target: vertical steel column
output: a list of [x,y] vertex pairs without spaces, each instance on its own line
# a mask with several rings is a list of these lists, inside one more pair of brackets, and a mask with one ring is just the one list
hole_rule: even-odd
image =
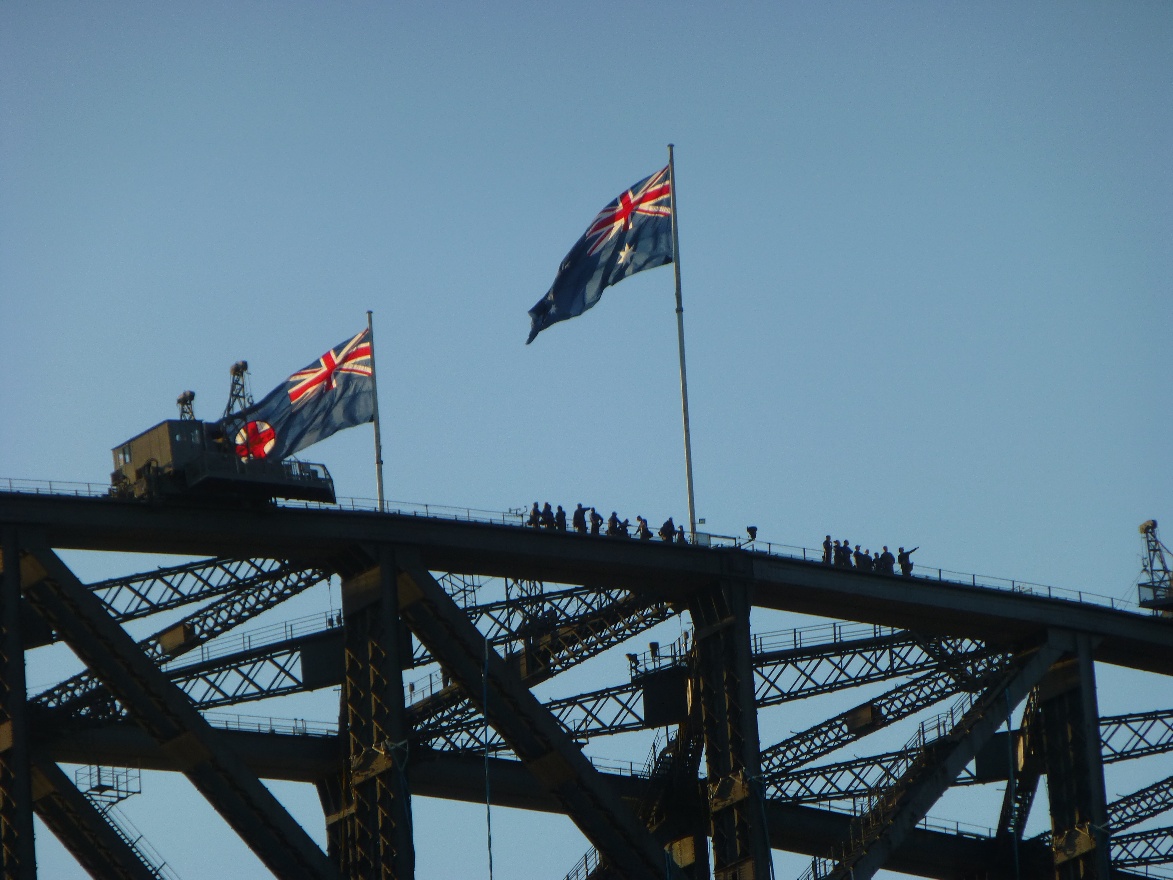
[[760,784],[760,749],[756,716],[748,598],[746,588],[736,584],[707,589],[692,600],[690,608],[696,630],[699,685],[708,779],[708,795],[713,852],[713,875],[716,880],[766,880],[770,875],[770,852]]
[[1078,636],[1076,652],[1055,665],[1041,687],[1041,701],[1055,872],[1055,880],[1108,880],[1110,863],[1098,712],[1091,645],[1087,636]]
[[341,857],[343,876],[365,879],[408,880],[414,876],[414,848],[412,839],[410,794],[406,782],[407,740],[401,666],[402,645],[394,555],[387,549],[382,549],[377,567],[343,584],[346,640],[344,694],[348,765],[344,769],[347,805]]
[[20,624],[20,611],[22,604],[21,571],[18,536],[14,527],[3,530],[2,545],[3,576],[0,585],[0,871],[4,880],[27,880],[36,876],[30,767],[27,730],[25,666]]
[[1080,703],[1083,727],[1081,736],[1080,775],[1087,787],[1087,810],[1089,826],[1096,848],[1090,856],[1095,865],[1094,877],[1110,877],[1111,862],[1106,791],[1103,768],[1102,749],[1092,639],[1086,635],[1079,635],[1077,639],[1080,689]]

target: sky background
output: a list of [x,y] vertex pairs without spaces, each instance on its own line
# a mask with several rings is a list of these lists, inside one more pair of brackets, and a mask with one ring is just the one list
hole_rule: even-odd
[[[714,533],[737,535],[752,522],[765,540],[816,547],[827,532],[873,548],[920,545],[916,562],[1133,599],[1142,546],[1136,527],[1149,518],[1172,522],[1168,335],[1173,322],[1173,6],[1166,2],[1099,3],[671,4],[134,3],[0,3],[0,347],[7,363],[0,393],[0,478],[107,482],[111,447],[175,413],[175,396],[192,388],[200,418],[223,412],[232,362],[247,358],[256,397],[361,328],[373,309],[388,498],[501,510],[543,500],[687,522],[672,269],[649,270],[607,290],[592,312],[546,330],[527,348],[528,312],[594,214],[623,189],[663,166],[674,142],[697,513]],[[152,774],[126,810],[183,878],[255,876],[258,863],[184,783]],[[484,809],[416,799],[419,877],[485,876]],[[563,876],[587,847],[567,820],[502,812],[494,830],[496,877]],[[342,432],[302,455],[329,465],[341,496],[374,497],[371,430]],[[1170,685],[1105,670],[1104,714],[1173,705]],[[320,841],[318,801],[308,786],[274,787]],[[44,877],[81,873],[42,827],[37,841]],[[76,560],[90,579],[137,570],[124,559]],[[336,592],[307,599],[301,614],[337,600]],[[798,730],[819,719],[798,712],[782,725]],[[797,876],[803,862],[779,859],[779,876]],[[50,667],[34,667],[31,685],[52,683]],[[761,616],[756,631],[798,622]],[[203,841],[183,831],[208,822]]]

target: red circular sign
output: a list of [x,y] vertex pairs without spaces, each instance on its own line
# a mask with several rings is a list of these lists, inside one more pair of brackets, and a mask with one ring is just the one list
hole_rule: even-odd
[[249,422],[239,430],[235,438],[237,455],[243,460],[251,458],[264,459],[275,444],[276,435],[269,423],[261,422]]

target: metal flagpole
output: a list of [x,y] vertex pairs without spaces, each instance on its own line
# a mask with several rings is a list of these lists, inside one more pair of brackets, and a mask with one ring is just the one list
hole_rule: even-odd
[[375,366],[375,352],[373,332],[373,315],[371,310],[367,310],[369,343],[370,347],[372,390],[374,397],[374,435],[377,493],[378,508],[381,513],[384,509],[383,465],[380,424],[377,390],[377,382]]
[[690,536],[695,542],[696,528],[689,418],[684,339],[683,314],[680,273],[675,175],[674,170],[674,144],[668,144],[669,164],[672,248],[675,282],[676,312],[677,318],[681,392],[682,404],[688,509],[690,526]]

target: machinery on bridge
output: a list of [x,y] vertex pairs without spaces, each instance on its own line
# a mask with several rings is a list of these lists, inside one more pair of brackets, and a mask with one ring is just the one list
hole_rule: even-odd
[[244,383],[249,365],[240,360],[231,367],[232,383],[229,400],[221,421],[204,422],[194,417],[194,391],[184,391],[177,400],[181,417],[164,421],[113,448],[112,494],[118,497],[142,499],[207,498],[244,501],[267,501],[278,498],[334,503],[336,498],[332,479],[325,465],[291,460],[275,460],[254,454],[257,438],[246,435],[247,428],[241,428],[236,437],[227,437],[224,426],[228,417],[253,403]]
[[1138,586],[1139,595],[1138,604],[1142,607],[1153,609],[1166,615],[1173,614],[1173,577],[1165,557],[1167,550],[1157,536],[1157,520],[1148,520],[1138,528],[1144,538],[1146,547],[1146,554],[1142,564],[1142,576]]

